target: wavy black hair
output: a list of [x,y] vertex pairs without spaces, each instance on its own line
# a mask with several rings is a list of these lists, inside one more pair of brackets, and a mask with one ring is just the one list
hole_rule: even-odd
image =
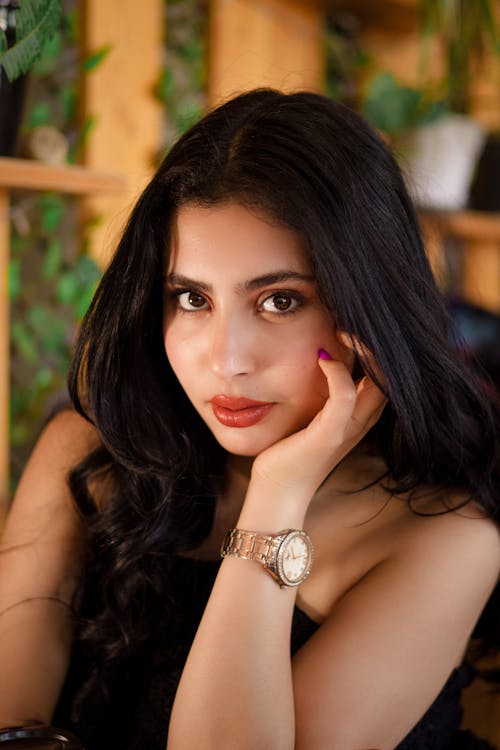
[[[499,459],[498,422],[492,405],[457,354],[449,319],[428,263],[414,208],[391,150],[361,117],[342,104],[312,92],[288,94],[262,88],[240,95],[215,109],[187,132],[170,151],[134,208],[114,257],[101,282],[81,330],[69,378],[70,393],[77,410],[96,425],[103,445],[71,473],[71,487],[89,528],[89,570],[99,582],[95,608],[83,635],[94,646],[103,673],[111,662],[125,658],[145,642],[159,609],[169,618],[169,560],[180,552],[195,549],[210,530],[217,495],[224,480],[225,455],[190,403],[170,367],[163,344],[162,328],[164,269],[168,263],[170,226],[180,205],[213,205],[232,201],[260,209],[305,238],[320,297],[334,324],[363,344],[376,357],[389,403],[371,434],[387,465],[393,491],[415,497],[420,487],[436,487],[463,504],[472,499],[491,517],[499,519]],[[107,495],[105,503],[95,503],[89,488],[100,476]]]

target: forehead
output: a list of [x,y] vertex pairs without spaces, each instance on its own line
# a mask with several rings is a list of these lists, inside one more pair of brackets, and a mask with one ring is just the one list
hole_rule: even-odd
[[261,210],[246,207],[236,202],[210,206],[184,205],[179,208],[171,226],[169,270],[186,274],[207,273],[214,274],[218,272],[229,274],[239,271],[239,275],[261,273],[278,268],[292,270],[303,273],[310,272],[305,240],[300,234],[282,225]]

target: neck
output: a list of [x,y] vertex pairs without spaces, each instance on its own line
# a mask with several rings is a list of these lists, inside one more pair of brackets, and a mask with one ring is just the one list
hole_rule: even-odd
[[239,456],[230,454],[227,459],[225,477],[225,487],[223,495],[223,501],[235,508],[239,510],[244,500],[250,479],[254,457]]

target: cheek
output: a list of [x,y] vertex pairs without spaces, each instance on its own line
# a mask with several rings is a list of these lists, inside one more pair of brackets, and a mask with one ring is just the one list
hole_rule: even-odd
[[189,373],[193,371],[192,364],[194,350],[191,342],[177,333],[175,325],[166,327],[165,325],[163,335],[165,351],[171,367],[182,386],[186,388],[189,383]]
[[325,349],[333,359],[342,361],[351,372],[354,364],[354,355],[352,351],[340,344],[334,332],[330,326],[318,326],[317,331],[312,325],[309,330],[300,331],[297,336],[282,336],[277,340],[270,342],[270,349],[272,353],[272,359],[283,368],[290,371],[290,377],[294,372],[294,377],[303,379],[304,383],[311,381],[326,382],[317,362],[319,349]]

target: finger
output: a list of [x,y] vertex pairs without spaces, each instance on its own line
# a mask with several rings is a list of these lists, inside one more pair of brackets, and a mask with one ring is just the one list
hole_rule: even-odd
[[345,331],[337,330],[336,335],[343,346],[352,350],[358,357],[365,370],[369,370],[370,375],[373,375],[378,384],[385,391],[387,391],[385,379],[376,359],[374,355],[369,348],[354,335]]
[[357,396],[354,410],[352,416],[359,424],[370,427],[378,420],[387,402],[386,396],[373,380],[366,374],[356,387]]
[[327,380],[329,391],[329,398],[322,411],[321,415],[323,419],[334,420],[331,424],[344,422],[346,429],[345,436],[350,434],[352,438],[356,434],[360,437],[366,433],[378,420],[387,402],[386,396],[372,379],[367,374],[355,385],[352,379],[351,374],[345,365],[339,361],[324,359],[329,354],[323,350],[320,350],[318,362]]
[[355,406],[357,396],[356,387],[352,379],[351,374],[345,364],[339,360],[327,360],[319,358],[318,363],[327,381],[329,396],[321,412],[325,419],[330,419],[334,418],[335,422],[348,419],[351,416]]

